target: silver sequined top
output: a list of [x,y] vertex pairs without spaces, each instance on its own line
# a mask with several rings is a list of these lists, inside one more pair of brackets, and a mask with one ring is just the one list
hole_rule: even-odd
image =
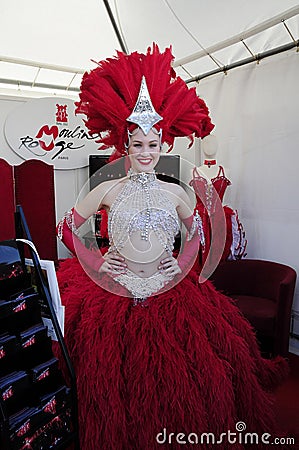
[[110,244],[110,248],[114,250],[120,250],[124,247],[126,240],[130,237],[133,232],[140,231],[141,239],[145,240],[149,240],[149,232],[153,230],[157,238],[168,254],[172,253],[175,236],[179,233],[180,227],[178,215],[175,206],[171,201],[169,197],[158,181],[154,172],[149,174],[143,173],[131,174],[120,193],[115,200],[110,209],[108,221],[108,229]]

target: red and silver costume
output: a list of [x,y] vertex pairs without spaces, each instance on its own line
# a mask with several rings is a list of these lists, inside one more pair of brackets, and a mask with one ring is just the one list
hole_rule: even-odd
[[[155,274],[148,279],[140,278],[132,272],[112,278],[107,275],[96,275],[101,282],[95,283],[89,275],[98,271],[102,260],[96,252],[89,252],[78,239],[77,230],[84,220],[74,209],[58,225],[59,235],[69,248],[79,255],[61,263],[57,274],[63,303],[66,307],[65,339],[77,374],[82,450],[160,450],[159,433],[167,433],[166,445],[173,449],[182,447],[173,437],[181,433],[200,439],[201,433],[214,433],[216,440],[223,433],[236,432],[236,423],[243,420],[249,432],[274,434],[273,401],[270,391],[286,374],[285,360],[268,361],[261,358],[253,330],[230,299],[215,290],[210,282],[198,283],[198,274],[192,269],[186,277],[168,278]],[[204,136],[213,129],[205,103],[177,77],[171,67],[172,56],[169,48],[162,54],[155,45],[145,56],[135,52],[129,56],[119,53],[116,58],[99,63],[99,67],[84,77],[78,111],[87,114],[87,125],[92,132],[109,131],[100,141],[106,146],[114,145],[116,150],[111,159],[124,155],[129,130],[137,126],[126,121],[134,109],[143,75],[146,80],[152,103],[156,112],[164,119],[155,124],[155,128],[163,130],[163,140],[171,146],[176,136]],[[152,231],[166,252],[172,253],[174,239],[179,229],[179,223],[175,207],[165,196],[153,174],[129,174],[123,188],[108,213],[110,248],[120,250],[126,235],[138,230],[146,238]],[[198,247],[202,229],[200,222],[191,219],[184,222],[189,231],[184,249],[179,256],[179,264],[183,270],[192,266],[191,250]],[[225,438],[219,448],[244,449],[243,443],[230,444]],[[215,448],[204,441],[200,449]],[[194,448],[190,441],[184,448]],[[84,271],[80,262],[85,261],[86,266]]]
[[[213,220],[215,212],[215,205],[218,199],[222,204],[227,187],[231,185],[231,181],[226,177],[222,166],[219,166],[218,174],[214,178],[208,179],[199,173],[196,167],[193,170],[193,177],[189,184],[193,187],[196,197],[195,213],[198,213],[202,221],[204,243],[199,250],[199,260],[200,266],[204,265],[208,256],[211,246],[211,220]],[[247,244],[243,227],[239,219],[237,211],[232,209],[227,205],[223,205],[223,212],[225,217],[226,231],[225,241],[223,251],[220,260],[235,259],[240,259],[245,256],[245,252]]]

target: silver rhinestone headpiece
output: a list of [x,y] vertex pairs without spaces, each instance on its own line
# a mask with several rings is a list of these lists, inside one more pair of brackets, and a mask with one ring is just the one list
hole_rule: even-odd
[[126,120],[136,124],[140,127],[145,135],[147,135],[151,128],[157,123],[163,119],[155,110],[152,104],[146,82],[144,75],[142,79],[139,93],[138,98],[132,113]]

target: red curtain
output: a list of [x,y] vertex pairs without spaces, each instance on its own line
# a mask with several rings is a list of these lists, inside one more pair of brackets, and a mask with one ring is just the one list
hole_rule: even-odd
[[[15,209],[15,204],[21,205],[23,209],[33,242],[37,249],[41,258],[57,261],[56,219],[55,208],[54,175],[54,167],[39,160],[28,160],[17,166],[12,167],[7,163],[0,165],[0,177],[7,172],[14,171],[15,183],[15,192],[13,192],[13,183],[11,178],[11,183],[7,182],[7,188],[10,193],[9,197],[5,197],[5,201],[2,208],[2,197],[0,197],[2,210],[6,212],[1,216],[7,216],[5,221],[7,224],[5,229],[1,223],[1,239],[3,239],[2,234],[14,239],[15,235],[13,213]],[[9,211],[8,216],[6,211]]]
[[15,209],[14,190],[13,167],[9,164],[3,159],[0,159],[0,200],[0,209],[1,213],[0,226],[0,241],[15,238],[14,213]]

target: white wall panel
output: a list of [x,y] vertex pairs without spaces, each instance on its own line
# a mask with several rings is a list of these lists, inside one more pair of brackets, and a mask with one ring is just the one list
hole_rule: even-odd
[[[217,159],[228,169],[232,185],[228,189],[225,202],[238,210],[248,238],[248,257],[272,260],[290,265],[299,273],[299,201],[298,197],[299,185],[299,138],[298,115],[299,94],[298,90],[299,68],[299,54],[294,50],[264,60],[258,64],[252,64],[229,71],[227,75],[219,74],[201,81],[198,87],[198,92],[206,101],[210,109],[216,127],[214,133],[218,139],[218,148]],[[299,311],[299,291],[297,287],[294,308]]]

